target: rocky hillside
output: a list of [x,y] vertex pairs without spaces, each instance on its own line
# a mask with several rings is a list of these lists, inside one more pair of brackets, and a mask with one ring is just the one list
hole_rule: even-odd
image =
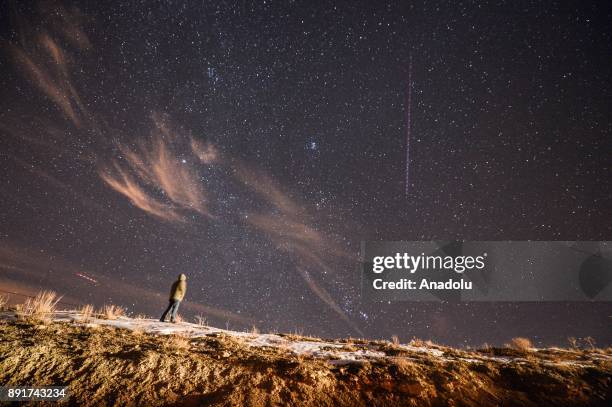
[[148,319],[117,318],[102,319],[73,312],[57,312],[46,322],[17,318],[14,311],[0,314],[0,385],[69,385],[69,404],[92,406],[115,405],[248,405],[257,406],[280,405],[390,406],[401,405],[424,406],[525,406],[568,405],[583,406],[612,405],[612,354],[609,349],[536,349],[523,345],[475,350],[462,350],[416,341],[406,345],[390,342],[355,339],[329,340],[291,335],[235,332],[189,323],[170,324]]

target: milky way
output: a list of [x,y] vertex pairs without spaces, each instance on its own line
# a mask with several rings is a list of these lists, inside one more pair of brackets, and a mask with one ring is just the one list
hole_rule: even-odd
[[322,336],[421,337],[452,344],[504,343],[514,336],[528,336],[537,344],[563,343],[568,336],[592,336],[601,344],[611,344],[608,303],[477,304],[367,303],[360,297],[359,251],[362,240],[605,240],[611,237],[610,114],[612,70],[607,62],[612,52],[609,5],[513,3],[498,6],[418,2],[353,2],[346,4],[302,2],[112,2],[7,2],[1,4],[0,165],[2,169],[0,215],[0,290],[26,295],[46,287],[60,292],[65,303],[121,304],[131,312],[156,315],[164,309],[168,287],[179,272],[189,276],[187,300],[181,309],[187,319],[200,314],[218,326],[245,329],[296,331]]

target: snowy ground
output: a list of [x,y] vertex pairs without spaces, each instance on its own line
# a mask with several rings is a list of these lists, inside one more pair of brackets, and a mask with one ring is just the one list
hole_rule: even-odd
[[[57,322],[68,322],[90,326],[108,326],[159,335],[179,335],[192,338],[223,334],[239,340],[248,346],[280,348],[298,355],[305,355],[325,359],[334,364],[357,363],[370,360],[391,359],[417,359],[418,354],[430,355],[441,361],[461,361],[467,363],[497,362],[502,364],[512,362],[517,363],[528,362],[521,358],[493,356],[473,352],[465,357],[455,354],[450,355],[443,350],[432,346],[415,346],[408,344],[402,344],[394,345],[395,349],[403,350],[408,354],[413,353],[415,357],[405,356],[390,356],[380,350],[380,343],[373,342],[355,344],[309,338],[298,339],[294,336],[288,337],[284,335],[255,333],[226,330],[209,326],[185,322],[175,323],[161,322],[155,319],[137,319],[126,317],[119,317],[113,320],[91,317],[87,322],[79,312],[71,311],[58,311],[53,316],[53,320]],[[556,364],[572,365],[585,367],[592,366],[595,360],[612,362],[612,356],[600,353],[592,354],[591,360],[566,360],[554,362]],[[5,312],[0,314],[0,319],[16,319],[14,313]],[[570,352],[572,351],[556,348],[549,348],[558,352]]]

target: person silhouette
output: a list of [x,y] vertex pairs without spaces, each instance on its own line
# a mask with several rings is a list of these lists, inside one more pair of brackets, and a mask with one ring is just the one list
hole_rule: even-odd
[[186,278],[186,274],[180,274],[177,281],[173,283],[171,288],[169,300],[169,304],[167,308],[162,315],[160,319],[161,322],[165,322],[166,317],[169,312],[170,314],[170,322],[175,323],[176,321],[176,316],[180,303],[183,299],[185,295],[187,287]]

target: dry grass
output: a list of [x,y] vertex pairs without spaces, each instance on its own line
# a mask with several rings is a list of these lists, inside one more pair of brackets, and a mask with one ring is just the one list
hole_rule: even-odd
[[195,318],[195,321],[197,325],[202,326],[206,326],[207,324],[207,318],[201,315],[197,315]]
[[516,350],[523,351],[530,351],[532,347],[533,347],[531,342],[528,338],[520,337],[514,337],[507,346]]
[[358,350],[359,350],[359,348],[351,343],[347,343],[337,350],[340,350],[344,352],[354,352]]
[[6,297],[1,295],[0,296],[0,311],[4,310],[4,308],[8,301]]
[[167,335],[162,343],[162,348],[166,351],[172,352],[189,350],[191,346],[191,341],[187,337],[180,335],[174,334],[172,335]]
[[392,335],[391,340],[391,342],[395,345],[399,345],[400,343],[399,337],[396,335]]
[[137,335],[135,336],[144,335],[146,333],[142,328],[138,327],[134,327],[134,328],[130,330],[132,335]]
[[100,310],[99,315],[100,313],[103,319],[111,320],[115,320],[119,317],[125,315],[125,309],[119,306],[117,306],[112,304],[110,305],[104,305],[102,309]]
[[81,317],[84,322],[90,322],[92,319],[94,312],[94,307],[90,304],[85,304],[87,305],[83,305],[79,311]]
[[[289,340],[298,341],[308,341],[315,342],[322,341],[322,339],[321,338],[310,335],[305,336],[303,335],[297,335],[292,333],[286,334],[288,333],[277,333],[277,336],[278,335]],[[348,339],[343,340],[344,343],[348,343],[352,340]]]
[[56,309],[57,305],[61,298],[53,291],[42,291],[33,298],[27,298],[25,302],[17,306],[17,314],[20,319],[31,320],[41,322],[48,322],[53,313]]
[[576,337],[568,337],[568,342],[571,348],[574,349],[574,350],[579,348],[578,341]]
[[485,342],[485,343],[478,348],[478,349],[480,352],[489,353],[491,352],[493,347],[489,344]]
[[417,347],[424,347],[426,346],[426,342],[421,339],[414,337],[413,337],[410,342],[409,344],[412,346]]
[[260,332],[258,328],[254,325],[252,325],[252,327],[250,331],[250,333],[254,335],[258,335]]
[[569,337],[568,340],[571,349],[576,350],[588,349],[592,351],[597,349],[595,340],[592,337],[588,336],[583,338]]
[[175,317],[175,321],[176,323],[180,323],[184,322],[184,318],[179,314],[177,313]]
[[405,371],[409,371],[414,365],[414,362],[412,362],[404,358],[399,357],[393,359],[393,363],[400,369]]
[[595,342],[594,338],[593,338],[589,336],[587,338],[586,336],[583,340],[586,345],[590,350],[594,350],[596,349]]

